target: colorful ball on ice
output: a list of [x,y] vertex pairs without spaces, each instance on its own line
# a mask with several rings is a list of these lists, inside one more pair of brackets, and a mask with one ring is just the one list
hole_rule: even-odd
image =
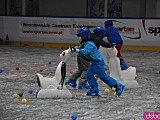
[[98,78],[98,75],[96,74],[93,76],[96,78]]
[[65,85],[68,85],[67,81],[66,83],[65,81]]
[[105,90],[105,93],[109,93],[110,91],[107,87]]
[[21,102],[23,103],[21,104],[26,104],[27,102],[27,101],[24,97]]
[[137,78],[138,77],[136,73],[135,78]]
[[113,95],[116,97],[117,97],[117,95],[115,91]]
[[50,64],[53,62],[49,61],[49,65]]
[[16,66],[16,70],[19,70],[21,68],[17,67]]
[[114,87],[112,87],[112,91],[115,92],[116,90],[116,88]]
[[31,94],[33,93],[33,90],[30,89],[29,91],[28,89],[28,93]]
[[43,68],[40,68],[39,71],[42,72],[43,72]]
[[98,79],[98,75],[96,73],[94,76],[97,81]]
[[4,70],[0,70],[0,73],[4,72],[2,71]]
[[18,94],[14,93],[16,94],[13,94],[13,98],[18,98]]
[[23,92],[19,92],[18,94],[20,98],[21,97],[23,96]]
[[76,114],[72,114],[72,117],[71,115],[72,120],[76,120],[77,119],[77,115]]
[[70,74],[73,74],[73,70],[70,70]]

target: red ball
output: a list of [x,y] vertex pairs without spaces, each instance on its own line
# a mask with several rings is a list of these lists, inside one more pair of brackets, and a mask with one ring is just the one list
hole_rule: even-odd
[[43,68],[39,68],[41,69],[38,71],[43,72]]
[[96,74],[95,73],[94,77],[98,78],[98,75]]
[[16,67],[16,70],[20,70],[20,68],[18,67]]
[[70,70],[70,74],[73,74],[73,70]]

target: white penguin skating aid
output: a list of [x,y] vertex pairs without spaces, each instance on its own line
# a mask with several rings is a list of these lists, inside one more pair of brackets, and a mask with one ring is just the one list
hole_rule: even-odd
[[55,72],[55,76],[53,77],[43,77],[40,73],[36,73],[38,85],[39,86],[36,92],[36,97],[39,98],[72,98],[72,94],[70,92],[66,87],[64,83],[65,78],[66,74],[66,63],[69,59],[71,56],[71,48],[67,48],[69,49],[63,51],[60,55],[61,62],[59,63]]
[[109,61],[105,61],[108,59],[104,59],[106,65],[106,63],[108,63],[110,75],[112,77],[120,82],[125,85],[125,88],[138,88],[139,86],[138,82],[135,79],[136,71],[136,67],[133,67],[131,66],[125,70],[122,70],[121,72],[120,62],[118,57],[117,56],[117,49],[115,47],[111,48],[106,48],[100,47],[100,51],[103,57],[105,58],[109,57],[107,56],[108,54],[110,58],[109,59]]

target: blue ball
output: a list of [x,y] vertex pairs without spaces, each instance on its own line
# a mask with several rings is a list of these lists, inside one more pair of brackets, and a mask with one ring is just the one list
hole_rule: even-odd
[[77,115],[76,114],[72,114],[72,117],[71,115],[72,120],[76,120],[77,119]]
[[31,94],[33,93],[33,90],[30,90],[28,91],[30,95]]
[[0,73],[4,72],[2,71],[4,70],[0,70]]
[[49,61],[49,65],[50,64],[53,62]]

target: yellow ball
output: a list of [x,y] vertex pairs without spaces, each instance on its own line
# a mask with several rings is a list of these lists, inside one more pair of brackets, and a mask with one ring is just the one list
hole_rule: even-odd
[[112,91],[114,91],[115,93],[116,89],[115,87],[114,87],[112,87]]
[[27,101],[24,97],[22,100],[22,104],[26,104],[27,102]]
[[114,96],[117,97],[116,91],[115,93],[114,91]]
[[109,93],[110,91],[107,87],[105,90],[105,93]]
[[138,77],[136,73],[135,76],[136,79]]
[[13,94],[13,98],[18,98],[18,94],[14,93],[16,94]]

